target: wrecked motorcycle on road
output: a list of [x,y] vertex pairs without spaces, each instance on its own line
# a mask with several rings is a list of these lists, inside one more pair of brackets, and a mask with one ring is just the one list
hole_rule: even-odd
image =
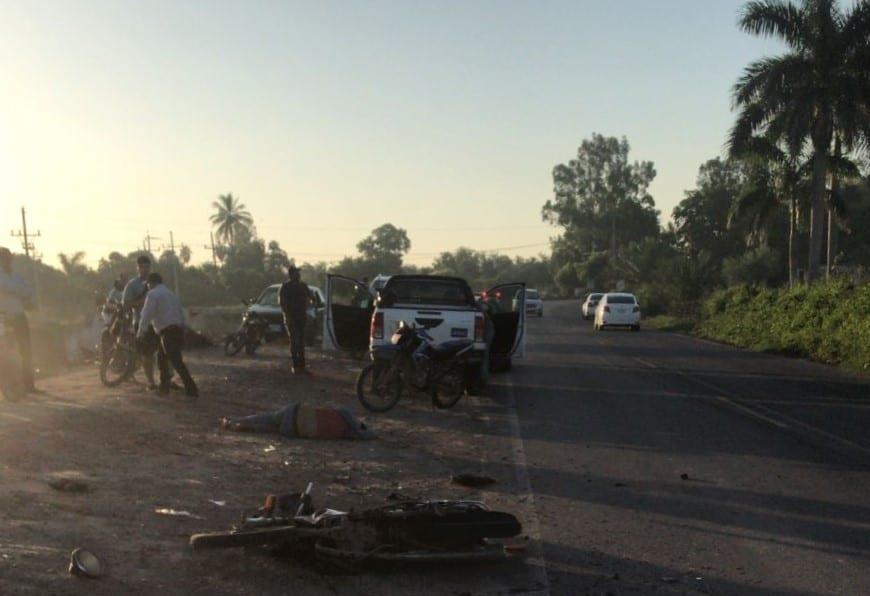
[[244,516],[240,525],[230,531],[196,534],[189,539],[194,550],[239,547],[272,547],[300,556],[313,556],[319,563],[352,570],[363,563],[382,564],[492,561],[506,558],[512,549],[492,540],[514,538],[522,531],[521,523],[512,514],[490,510],[484,503],[463,500],[447,501],[404,501],[361,511],[342,512],[330,509],[314,510],[308,490],[302,494],[267,497],[265,506],[252,515]]

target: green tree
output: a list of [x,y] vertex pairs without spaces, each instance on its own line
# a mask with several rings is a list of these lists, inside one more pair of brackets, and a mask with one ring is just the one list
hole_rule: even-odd
[[291,263],[291,261],[286,252],[281,248],[279,243],[273,240],[268,243],[268,251],[266,255],[266,269],[271,272],[283,275]]
[[730,212],[733,204],[741,192],[746,180],[744,170],[737,161],[724,161],[717,158],[708,161],[700,166],[695,189],[685,192],[685,198],[674,208],[673,218],[677,243],[685,250],[688,255],[694,257],[703,251],[709,255],[712,263],[721,263],[722,259],[736,254],[744,250],[743,231],[728,226]]
[[219,195],[218,199],[211,204],[216,211],[210,218],[211,223],[215,226],[218,239],[232,246],[245,232],[249,232],[253,225],[253,218],[238,198],[230,194]]
[[625,138],[606,137],[596,133],[589,139],[583,141],[578,149],[576,158],[553,169],[554,197],[546,202],[542,209],[543,220],[564,228],[563,242],[573,245],[573,250],[580,253],[598,251],[608,247],[612,255],[616,255],[620,247],[658,233],[658,213],[648,189],[656,174],[653,162],[629,162],[630,145]]
[[363,258],[374,261],[386,261],[395,260],[398,264],[397,269],[401,267],[402,258],[411,249],[411,242],[405,230],[397,227],[390,223],[385,223],[372,231],[370,235],[359,242],[356,247]]
[[870,68],[870,3],[863,0],[844,12],[835,0],[804,0],[799,4],[779,0],[749,1],[745,6],[738,25],[747,33],[778,38],[788,45],[789,51],[779,56],[761,59],[748,65],[733,89],[734,105],[740,111],[728,142],[733,148],[759,132],[785,142],[795,155],[808,140],[812,149],[811,217],[808,262],[808,273],[811,280],[818,279],[823,245],[826,185],[832,141],[836,133],[846,150],[850,150],[867,138],[868,127],[867,114],[870,83],[867,73]]

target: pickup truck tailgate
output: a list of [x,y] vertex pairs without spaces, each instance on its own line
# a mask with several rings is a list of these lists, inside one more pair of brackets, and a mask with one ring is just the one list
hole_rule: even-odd
[[414,324],[418,327],[426,328],[436,344],[457,339],[474,339],[476,311],[472,309],[454,309],[424,308],[395,306],[390,308],[381,309],[384,315],[384,337],[387,342],[402,321],[409,325]]

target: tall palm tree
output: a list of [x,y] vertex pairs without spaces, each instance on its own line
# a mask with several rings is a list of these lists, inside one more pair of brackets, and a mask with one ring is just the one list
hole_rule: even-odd
[[730,146],[731,157],[748,163],[754,171],[749,183],[742,194],[736,200],[729,215],[729,226],[738,221],[750,220],[752,229],[758,231],[767,227],[777,216],[783,203],[787,204],[789,216],[788,251],[789,286],[794,285],[796,273],[796,241],[799,208],[802,197],[807,194],[806,165],[801,163],[801,157],[781,148],[775,143],[764,137],[752,137]]
[[846,150],[852,150],[870,137],[867,117],[870,91],[870,0],[861,0],[844,13],[836,0],[803,0],[798,4],[783,0],[756,0],[745,5],[738,25],[747,33],[778,38],[787,44],[789,51],[783,55],[761,59],[748,65],[733,89],[734,106],[740,110],[730,138],[731,145],[760,132],[785,141],[790,148],[800,150],[808,140],[812,150],[812,193],[808,272],[811,280],[818,279],[824,232],[825,200],[831,143],[835,133],[839,135]]
[[82,251],[78,251],[71,255],[68,255],[64,253],[58,253],[58,259],[60,260],[62,268],[67,277],[72,277],[87,270],[84,260],[86,253]]
[[218,199],[211,204],[218,211],[210,217],[210,221],[216,228],[217,237],[232,246],[240,232],[249,230],[253,224],[253,218],[238,198],[230,194],[219,195]]

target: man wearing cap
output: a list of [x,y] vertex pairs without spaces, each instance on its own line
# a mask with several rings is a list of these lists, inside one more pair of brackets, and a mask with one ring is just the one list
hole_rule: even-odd
[[148,290],[141,313],[138,337],[142,338],[151,330],[157,334],[160,340],[157,356],[158,365],[160,372],[160,385],[158,390],[160,394],[168,394],[170,390],[171,374],[170,364],[182,379],[186,394],[190,397],[199,397],[198,389],[184,362],[182,354],[184,339],[185,317],[180,299],[164,285],[162,277],[157,273],[149,273],[147,280]]
[[288,280],[282,284],[279,294],[280,305],[284,315],[285,325],[290,341],[290,347],[292,363],[292,370],[294,374],[306,372],[305,353],[305,330],[308,306],[311,301],[311,294],[307,285],[301,281],[301,272],[296,266],[291,264],[288,269]]
[[25,305],[33,299],[33,291],[29,284],[12,271],[12,253],[6,248],[0,247],[0,314],[6,327],[10,331],[19,352],[22,366],[21,370],[22,388],[28,393],[38,393],[34,383],[34,373],[32,361],[32,352],[30,328],[25,312]]

